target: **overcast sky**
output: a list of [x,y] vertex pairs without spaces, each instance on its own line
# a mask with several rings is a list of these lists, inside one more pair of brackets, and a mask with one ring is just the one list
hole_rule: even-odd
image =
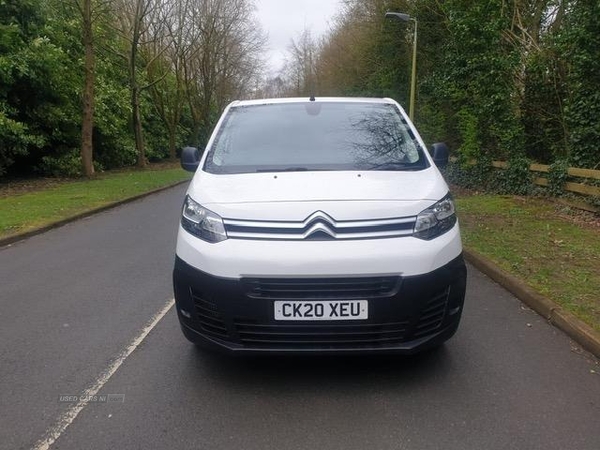
[[268,60],[271,72],[276,72],[282,65],[286,50],[292,38],[296,39],[305,27],[311,30],[313,37],[317,38],[327,31],[332,18],[340,7],[339,0],[256,0],[258,18],[269,37],[269,43]]

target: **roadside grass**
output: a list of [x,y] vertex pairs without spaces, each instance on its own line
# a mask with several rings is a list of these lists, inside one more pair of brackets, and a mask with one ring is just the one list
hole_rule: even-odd
[[135,169],[104,173],[91,180],[51,181],[40,186],[34,184],[24,189],[20,187],[15,190],[10,185],[0,186],[0,238],[5,238],[42,227],[100,207],[191,178],[191,174],[172,164],[168,165],[161,164],[147,169]]
[[559,215],[556,206],[541,199],[475,194],[471,195],[460,193],[457,199],[457,208],[465,247],[474,250],[490,259],[508,272],[521,279],[543,295],[553,300],[600,332],[600,227],[576,223]]

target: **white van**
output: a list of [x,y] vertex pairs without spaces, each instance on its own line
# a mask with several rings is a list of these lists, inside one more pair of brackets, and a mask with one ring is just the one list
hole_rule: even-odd
[[411,353],[441,344],[455,333],[460,320],[465,295],[466,271],[453,199],[438,167],[447,164],[448,150],[444,144],[434,144],[430,155],[417,131],[399,104],[389,99],[325,98],[290,98],[233,102],[225,109],[202,155],[195,147],[182,150],[182,167],[195,173],[185,197],[179,230],[173,278],[177,312],[184,335],[194,343],[235,353]]

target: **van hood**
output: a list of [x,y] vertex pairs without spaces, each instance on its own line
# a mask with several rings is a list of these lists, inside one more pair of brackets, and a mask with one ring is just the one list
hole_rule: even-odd
[[194,200],[223,217],[258,217],[264,214],[270,217],[287,210],[286,217],[294,211],[302,218],[307,214],[316,210],[335,212],[344,216],[349,212],[353,217],[360,211],[368,216],[374,214],[380,217],[404,215],[414,215],[444,197],[448,192],[448,187],[435,166],[421,171],[329,171],[261,173],[217,175],[198,171],[191,182],[188,193]]
[[195,199],[206,206],[213,204],[269,202],[360,201],[374,200],[385,201],[440,200],[448,191],[448,187],[437,170],[431,167],[420,171],[327,171],[260,173],[216,175],[205,172],[198,172],[191,183],[190,194]]

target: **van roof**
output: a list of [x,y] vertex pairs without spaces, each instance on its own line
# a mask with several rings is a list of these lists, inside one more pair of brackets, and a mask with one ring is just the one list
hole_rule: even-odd
[[[310,97],[291,97],[287,98],[271,98],[263,99],[241,100],[237,100],[231,103],[231,107],[273,104],[296,103],[308,102],[312,101]],[[355,97],[315,97],[314,101],[322,103],[324,102],[333,103],[351,102],[358,103],[394,104],[395,104],[394,100],[387,98],[377,98]]]

